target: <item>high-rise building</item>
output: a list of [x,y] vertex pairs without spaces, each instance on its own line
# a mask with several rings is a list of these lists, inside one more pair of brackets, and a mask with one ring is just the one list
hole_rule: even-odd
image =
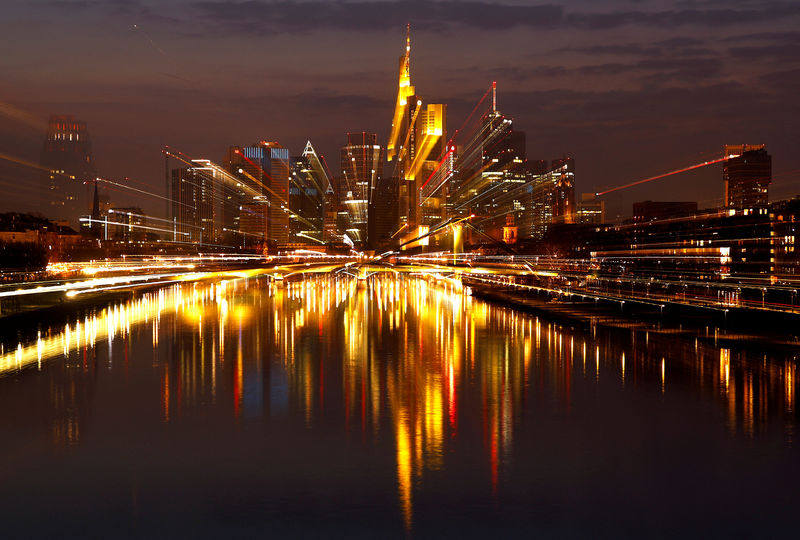
[[577,224],[590,225],[599,225],[605,223],[605,202],[593,193],[583,193],[579,204],[576,219]]
[[387,158],[393,168],[391,176],[397,178],[398,225],[406,230],[399,236],[403,239],[412,239],[425,234],[431,225],[426,222],[436,218],[445,205],[422,194],[426,180],[435,174],[445,156],[446,132],[446,106],[442,104],[424,104],[411,83],[410,66],[410,30],[408,30],[405,53],[399,60],[398,95],[387,150]]
[[173,169],[171,173],[171,210],[172,232],[170,239],[177,242],[206,243],[215,243],[223,232],[219,206],[221,186],[223,182],[221,169],[212,165],[209,160],[192,160],[192,166]]
[[481,117],[475,134],[466,145],[459,149],[450,186],[448,206],[452,217],[474,216],[470,223],[485,235],[498,240],[508,236],[512,230],[518,230],[518,225],[525,220],[525,213],[529,211],[529,197],[523,186],[530,180],[526,172],[526,133],[513,130],[513,120],[500,113],[496,107],[496,85],[492,85],[492,108]]
[[388,248],[391,242],[391,238],[395,231],[394,226],[397,221],[397,193],[396,188],[398,179],[390,178],[378,178],[377,184],[374,190],[369,204],[368,221],[368,248],[373,249],[383,249]]
[[81,215],[90,215],[94,183],[96,175],[92,157],[91,140],[85,123],[76,119],[70,115],[50,115],[46,138],[42,148],[40,164],[47,170],[41,175],[42,211],[49,219],[68,220],[76,229]]
[[324,243],[325,194],[329,189],[330,180],[320,160],[309,141],[306,146],[302,155],[293,158],[289,189],[289,214],[290,243],[317,245]]
[[523,189],[524,193],[523,204],[525,211],[522,215],[518,215],[517,223],[520,228],[519,234],[521,238],[542,239],[553,224],[571,224],[576,222],[576,206],[574,196],[574,159],[565,157],[551,161],[549,165],[543,160],[533,160],[527,164],[527,179]]
[[554,222],[570,224],[574,223],[576,210],[574,191],[575,165],[573,158],[562,157],[551,162],[551,169],[552,173],[555,177],[555,198],[554,202],[555,206],[553,214]]
[[338,180],[337,191],[339,198],[340,208],[347,212],[349,225],[346,233],[354,243],[366,244],[367,236],[369,205],[378,183],[383,174],[384,150],[377,142],[377,135],[373,133],[361,132],[347,134],[347,144],[341,148],[341,175]]
[[772,168],[771,157],[765,149],[765,145],[725,145],[724,156],[729,158],[723,164],[724,198],[726,207],[739,208],[768,205],[768,187],[771,182]]
[[290,164],[289,151],[275,142],[262,141],[254,145],[242,147],[238,146],[230,146],[226,160],[226,165],[231,175],[239,179],[235,196],[240,202],[239,233],[246,237],[265,240],[274,247],[285,246],[289,241],[289,192]]

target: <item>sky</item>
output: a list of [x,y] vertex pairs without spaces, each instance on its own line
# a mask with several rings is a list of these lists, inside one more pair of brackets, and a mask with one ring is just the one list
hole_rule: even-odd
[[[228,146],[273,139],[299,155],[308,139],[338,173],[338,154],[348,131],[375,131],[386,144],[396,95],[398,57],[404,51],[406,22],[412,25],[412,80],[425,102],[448,104],[448,129],[459,127],[493,80],[498,84],[498,110],[513,118],[515,128],[526,132],[529,159],[575,158],[576,194],[599,191],[721,156],[723,144],[765,144],[773,157],[772,200],[800,194],[799,124],[800,105],[800,2],[761,0],[577,0],[573,1],[281,0],[4,0],[0,26],[0,155],[37,162],[49,114],[71,114],[88,123],[98,175],[164,193],[163,145],[169,145],[193,157],[222,161]],[[707,208],[721,203],[723,188],[720,164],[607,195],[608,218],[630,215],[634,200],[692,200]],[[36,170],[0,159],[0,211],[37,209]],[[154,213],[163,213],[163,201],[112,194],[122,206],[138,205]]]

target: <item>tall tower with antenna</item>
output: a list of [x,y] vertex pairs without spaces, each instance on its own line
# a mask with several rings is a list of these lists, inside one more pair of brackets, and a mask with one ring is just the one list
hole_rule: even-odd
[[444,154],[446,123],[446,104],[424,104],[411,82],[410,61],[411,44],[410,25],[407,25],[405,52],[399,58],[398,93],[387,149],[387,158],[392,168],[391,176],[396,179],[397,207],[396,240],[401,242],[425,234],[433,221],[441,220],[441,212],[431,214],[425,209],[435,207],[438,201],[421,198],[421,188],[425,181],[436,169]]

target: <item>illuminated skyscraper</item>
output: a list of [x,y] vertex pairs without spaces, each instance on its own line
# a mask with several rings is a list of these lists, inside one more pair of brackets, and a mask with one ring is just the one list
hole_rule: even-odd
[[399,61],[398,94],[387,150],[387,160],[393,164],[392,177],[398,177],[397,193],[398,217],[398,226],[406,229],[400,236],[404,239],[412,239],[427,232],[429,225],[425,223],[425,216],[434,214],[420,210],[422,205],[435,206],[437,202],[421,197],[421,188],[429,177],[435,173],[445,154],[444,150],[446,126],[446,106],[442,104],[431,104],[425,105],[411,84],[410,65],[410,29],[407,29],[406,51]]
[[47,218],[59,220],[69,220],[72,225],[77,227],[79,216],[91,213],[93,185],[96,174],[92,158],[92,147],[86,124],[69,115],[51,115],[45,141],[42,149],[40,164],[48,170],[42,174],[42,209]]
[[[452,217],[474,216],[471,222],[478,230],[496,239],[503,238],[505,227],[516,227],[516,222],[529,208],[528,197],[522,187],[530,179],[526,172],[526,133],[513,130],[513,120],[505,116],[496,109],[496,86],[492,85],[492,108],[481,117],[476,132],[459,151],[455,166],[456,171],[450,184],[449,204]],[[515,225],[509,225],[509,220],[513,221]]]
[[207,160],[192,160],[192,166],[172,169],[171,178],[171,210],[172,232],[170,239],[177,242],[208,243],[215,243],[223,232],[219,205],[222,182],[221,171]]
[[396,231],[392,228],[397,221],[397,179],[391,178],[379,178],[369,203],[368,222],[368,248],[373,249],[384,249],[389,247],[392,234]]
[[378,179],[383,175],[384,150],[377,142],[377,135],[373,133],[361,132],[347,134],[347,144],[341,148],[341,176],[338,180],[337,192],[339,197],[340,208],[347,212],[349,226],[345,233],[356,243],[366,244],[367,235],[367,226],[369,205],[378,183]]
[[553,214],[554,222],[561,223],[571,224],[575,222],[576,207],[575,202],[574,188],[575,166],[573,158],[563,157],[552,161],[551,166],[551,171],[555,178],[554,209]]
[[288,193],[290,170],[289,150],[274,142],[262,141],[255,145],[243,147],[235,146],[229,148],[226,165],[230,173],[241,181],[240,191],[236,195],[240,202],[239,232],[245,236],[259,237],[275,247],[286,245],[289,240],[289,211]]
[[290,230],[290,243],[318,245],[323,244],[323,232],[325,201],[325,195],[329,188],[330,180],[320,160],[309,141],[306,146],[302,155],[292,158],[292,171],[289,188]]
[[563,157],[555,160],[548,166],[546,161],[538,160],[529,162],[527,169],[528,178],[524,188],[525,193],[526,209],[525,213],[519,217],[520,233],[521,238],[541,239],[553,224],[571,224],[576,222],[577,216],[577,210],[574,194],[574,175],[575,167],[573,158]]
[[724,156],[732,156],[724,162],[723,171],[725,207],[742,208],[756,206],[762,206],[768,204],[768,187],[771,182],[771,157],[765,149],[765,145],[725,145]]
[[576,223],[590,225],[599,225],[605,223],[605,202],[594,193],[583,193],[578,208],[576,219]]

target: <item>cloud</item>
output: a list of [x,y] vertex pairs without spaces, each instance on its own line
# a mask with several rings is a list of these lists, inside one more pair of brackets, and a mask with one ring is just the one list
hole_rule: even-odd
[[293,1],[267,2],[255,0],[202,0],[189,4],[187,9],[198,19],[209,23],[232,25],[240,31],[262,34],[285,33],[320,29],[361,30],[383,30],[410,22],[417,29],[439,29],[461,25],[478,29],[495,30],[519,27],[554,29],[571,27],[590,30],[612,29],[628,25],[668,28],[683,26],[701,26],[717,28],[721,26],[749,24],[766,21],[779,21],[789,17],[800,17],[800,5],[793,2],[769,2],[760,7],[711,7],[703,9],[687,8],[656,11],[637,10],[594,12],[567,11],[563,6],[555,4],[515,5],[463,0],[405,2],[395,1],[324,2],[320,1],[297,2]]
[[757,46],[735,47],[729,49],[728,51],[731,56],[739,60],[756,61],[769,59],[774,60],[794,62],[800,62],[800,46],[778,45],[768,45],[764,46]]
[[659,56],[663,55],[663,50],[659,47],[647,46],[637,43],[627,43],[628,44],[605,45],[607,44],[582,47],[566,47],[558,50],[557,52],[575,52],[588,55],[609,55],[626,56],[630,55],[635,56]]

